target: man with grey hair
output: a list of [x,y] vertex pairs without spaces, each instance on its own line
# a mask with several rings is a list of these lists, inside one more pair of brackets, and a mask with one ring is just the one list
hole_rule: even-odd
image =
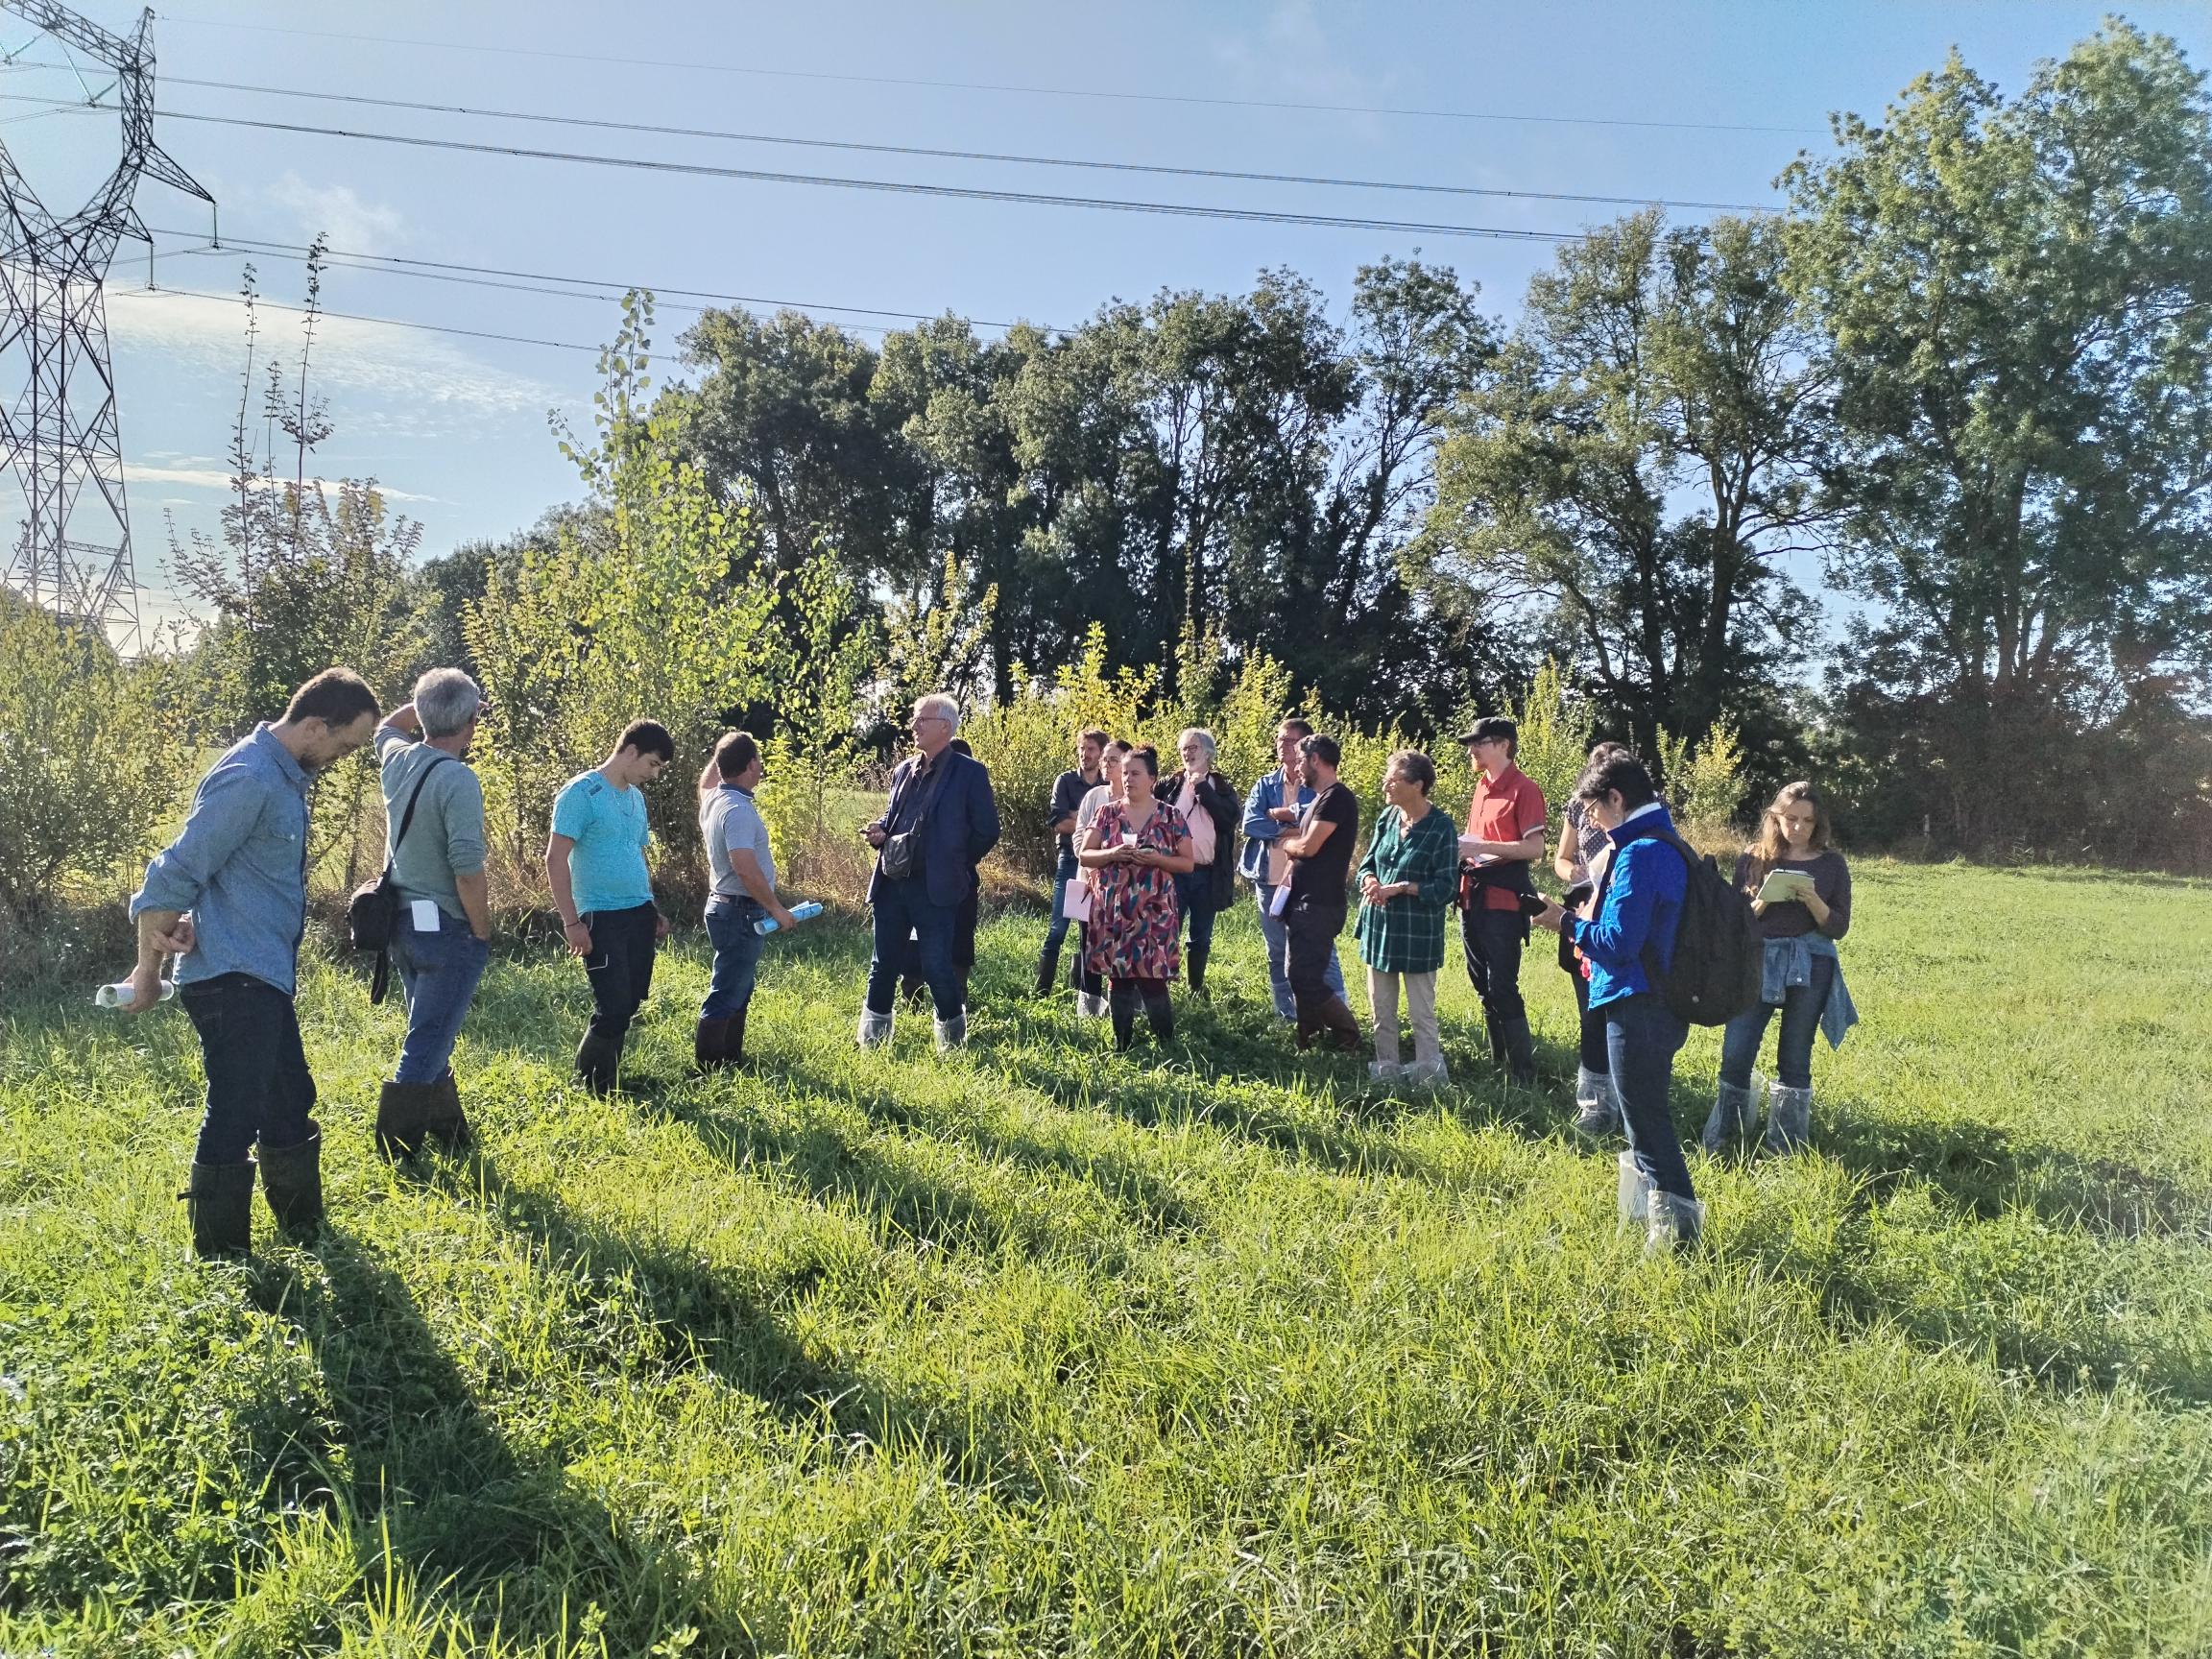
[[387,823],[387,857],[400,900],[390,950],[407,998],[407,1027],[395,1076],[382,1085],[375,1125],[376,1149],[387,1158],[412,1157],[431,1136],[450,1149],[464,1148],[471,1138],[448,1061],[488,958],[490,938],[484,804],[480,781],[465,759],[487,705],[474,680],[458,668],[433,668],[417,681],[412,701],[392,713],[374,734]]
[[979,761],[951,748],[960,714],[951,697],[935,694],[918,699],[911,719],[916,754],[896,768],[885,812],[862,831],[878,855],[868,895],[873,915],[875,949],[856,1039],[863,1047],[878,1046],[892,1036],[898,985],[910,936],[919,945],[920,964],[935,1005],[935,1034],[940,1053],[955,1049],[967,1042],[967,1020],[961,975],[953,960],[958,913],[971,889],[974,870],[999,839],[1000,824],[988,771]]

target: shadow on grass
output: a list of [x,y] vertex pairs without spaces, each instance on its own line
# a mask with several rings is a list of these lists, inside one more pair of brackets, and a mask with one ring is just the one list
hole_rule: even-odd
[[482,1637],[517,1634],[516,1620],[595,1601],[607,1614],[609,1640],[641,1652],[659,1631],[687,1622],[697,1604],[682,1574],[615,1525],[603,1505],[577,1489],[556,1462],[521,1458],[476,1401],[463,1373],[445,1352],[403,1280],[343,1232],[330,1229],[314,1249],[325,1272],[318,1279],[278,1270],[259,1281],[255,1297],[271,1314],[291,1324],[316,1354],[331,1403],[330,1454],[322,1458],[339,1520],[351,1533],[365,1586],[378,1586],[387,1557],[407,1566],[421,1596],[452,1600]]
[[[557,1264],[588,1285],[623,1275],[661,1341],[665,1365],[700,1368],[757,1402],[790,1426],[845,1441],[912,1450],[936,1462],[947,1478],[1015,1503],[1035,1502],[1041,1495],[1027,1462],[1009,1448],[990,1415],[968,1401],[935,1398],[893,1385],[803,1342],[779,1321],[773,1303],[745,1294],[696,1259],[614,1232],[571,1212],[551,1192],[507,1181],[489,1157],[478,1152],[465,1163],[434,1165],[418,1177],[449,1192],[484,1203],[488,1213],[530,1238]],[[819,1264],[808,1264],[787,1277],[774,1294],[776,1302],[797,1301],[812,1292],[823,1275]]]

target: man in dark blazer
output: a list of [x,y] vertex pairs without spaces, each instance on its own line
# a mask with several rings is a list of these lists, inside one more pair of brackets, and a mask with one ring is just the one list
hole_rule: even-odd
[[[971,890],[972,872],[1000,838],[1000,824],[987,768],[950,747],[959,720],[957,705],[947,695],[935,694],[918,700],[911,715],[916,755],[896,768],[885,813],[863,830],[878,855],[868,894],[874,920],[874,953],[856,1039],[862,1046],[878,1046],[892,1036],[899,977],[910,933],[919,946],[922,971],[934,1001],[936,1044],[941,1054],[965,1044],[967,1021],[954,950],[959,908]],[[900,836],[913,836],[910,873],[896,880],[884,869],[884,849]]]

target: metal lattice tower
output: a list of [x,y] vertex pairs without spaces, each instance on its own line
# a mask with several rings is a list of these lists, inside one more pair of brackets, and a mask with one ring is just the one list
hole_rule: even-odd
[[155,14],[146,9],[130,38],[117,36],[50,0],[0,0],[1,8],[116,72],[122,125],[122,154],[114,172],[81,210],[60,221],[47,211],[0,143],[0,398],[19,387],[12,402],[0,404],[0,455],[23,493],[26,521],[5,579],[34,603],[106,636],[127,656],[140,650],[138,605],[103,283],[119,237],[152,241],[132,203],[142,174],[215,205],[211,196],[159,149],[153,137],[155,60],[148,33]]

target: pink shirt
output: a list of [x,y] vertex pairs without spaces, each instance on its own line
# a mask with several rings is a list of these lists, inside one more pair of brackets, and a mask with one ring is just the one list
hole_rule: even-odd
[[1174,804],[1186,820],[1191,841],[1196,869],[1202,870],[1212,865],[1215,854],[1216,829],[1211,814],[1197,805],[1195,786],[1187,774]]

